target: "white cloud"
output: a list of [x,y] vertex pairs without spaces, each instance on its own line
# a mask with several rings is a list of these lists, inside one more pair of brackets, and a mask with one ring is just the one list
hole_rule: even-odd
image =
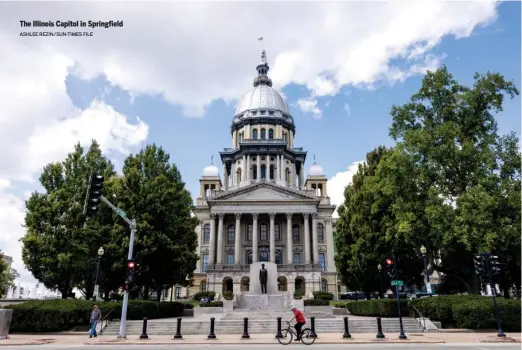
[[300,99],[296,102],[302,112],[304,113],[308,113],[312,114],[312,116],[316,118],[320,118],[322,115],[322,110],[317,106],[318,102],[317,100],[306,98],[308,99]]
[[347,115],[350,116],[351,114],[351,109],[349,105],[347,104],[349,103],[345,103],[344,105],[344,109]]
[[[346,171],[342,172],[339,172],[329,179],[327,183],[327,191],[331,201],[331,204],[338,206],[344,202],[344,191],[346,186],[352,182],[352,177],[357,171],[359,165],[364,163],[364,161],[357,161],[348,166]],[[332,217],[338,217],[337,207]]]

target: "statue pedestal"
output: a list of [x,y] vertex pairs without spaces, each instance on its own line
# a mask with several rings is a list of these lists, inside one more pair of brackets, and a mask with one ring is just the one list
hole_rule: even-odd
[[283,309],[288,306],[286,300],[285,295],[281,294],[254,294],[249,292],[240,294],[239,301],[240,307],[252,310],[279,310]]

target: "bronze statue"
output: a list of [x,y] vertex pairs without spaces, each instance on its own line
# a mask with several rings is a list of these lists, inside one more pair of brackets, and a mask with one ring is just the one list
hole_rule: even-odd
[[267,271],[264,264],[261,264],[262,268],[260,271],[259,275],[259,279],[261,286],[261,290],[262,294],[267,294]]

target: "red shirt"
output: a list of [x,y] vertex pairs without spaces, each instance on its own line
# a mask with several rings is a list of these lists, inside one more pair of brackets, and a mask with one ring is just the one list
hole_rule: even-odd
[[296,308],[293,312],[297,323],[301,323],[305,324],[306,322],[306,320],[302,312],[297,309]]

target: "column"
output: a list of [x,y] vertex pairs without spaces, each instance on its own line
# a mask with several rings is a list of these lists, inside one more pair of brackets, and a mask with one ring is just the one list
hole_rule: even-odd
[[286,170],[285,164],[285,160],[284,155],[281,155],[280,164],[280,169],[282,182],[286,182],[286,179],[285,174],[286,176],[285,168]]
[[241,180],[242,184],[244,184],[246,183],[247,173],[247,166],[246,162],[247,156],[245,155],[243,155],[242,168],[241,176],[242,174]]
[[275,217],[276,213],[271,213],[269,214],[270,222],[270,229],[269,233],[270,237],[270,262],[275,263]]
[[317,213],[312,213],[312,244],[313,260],[314,264],[319,264],[318,257],[318,247],[317,226]]
[[218,224],[218,228],[217,249],[217,264],[223,264],[223,249],[224,251],[223,244],[223,234],[224,218],[225,214],[221,213],[217,215],[219,219]]
[[311,264],[310,239],[309,221],[309,217],[310,213],[303,213],[304,221],[304,238],[305,258],[305,264]]
[[228,179],[227,172],[226,163],[223,163],[223,172],[222,170],[223,176],[223,180],[224,190],[226,191],[228,188]]
[[304,163],[301,163],[301,167],[299,177],[299,184],[300,188],[303,188],[304,186]]
[[236,165],[235,161],[234,161],[231,166],[231,184],[230,184],[232,188],[236,187],[236,179],[235,175],[236,171]]
[[215,220],[216,214],[212,213],[210,215],[210,230],[209,251],[209,265],[214,265],[215,263],[215,244],[216,240],[215,233]]
[[258,213],[252,213],[253,219],[253,229],[252,238],[253,242],[252,257],[252,263],[257,262],[258,260]]
[[235,216],[236,220],[235,227],[235,241],[234,260],[236,265],[242,264],[241,263],[241,251],[240,253],[241,247],[241,226],[240,228],[241,222],[241,214],[236,212]]
[[269,181],[270,181],[270,155],[267,154],[266,157],[266,180]]
[[280,155],[276,155],[276,176],[275,174],[276,179],[276,183],[279,183],[281,179],[280,173],[281,165],[280,159]]
[[295,186],[297,176],[296,171],[296,166],[295,162],[293,163],[292,164],[292,186]]
[[261,180],[261,157],[258,153],[257,158],[257,177],[256,182],[260,182]]
[[293,247],[292,226],[292,213],[286,213],[287,221],[287,263],[289,264],[293,264]]
[[325,229],[327,248],[327,271],[331,272],[335,271],[334,252],[334,243],[333,234],[332,219],[330,218],[326,218],[325,221]]
[[248,185],[250,183],[251,175],[251,156],[249,155],[247,155],[246,174],[245,181]]

